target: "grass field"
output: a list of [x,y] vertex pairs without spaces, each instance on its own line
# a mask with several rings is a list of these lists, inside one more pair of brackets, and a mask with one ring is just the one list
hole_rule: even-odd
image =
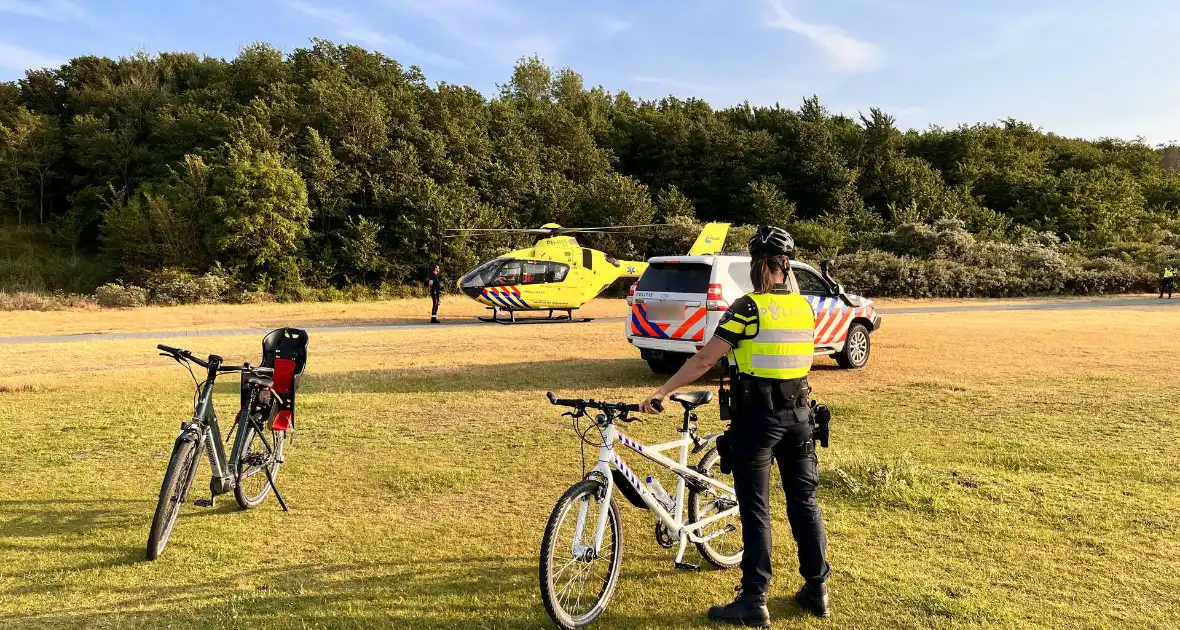
[[[166,552],[156,563],[142,561],[148,527],[176,429],[191,412],[189,375],[141,340],[0,346],[0,628],[546,628],[537,588],[537,554],[545,521],[558,495],[581,475],[577,437],[543,397],[545,390],[635,401],[658,384],[612,322],[566,326],[324,334],[313,337],[296,432],[279,482],[293,510],[284,515],[273,501],[243,513],[225,496],[215,510],[186,506]],[[1180,627],[1180,340],[1175,309],[949,313],[887,316],[868,369],[846,373],[822,358],[812,376],[817,395],[834,409],[832,448],[821,452],[821,503],[829,529],[834,618],[826,623],[800,617],[788,600],[799,582],[781,493],[775,502],[776,572],[770,608],[778,627],[901,628],[1038,627],[1065,628]],[[624,504],[624,562],[617,596],[598,628],[706,628],[704,609],[731,597],[738,571],[689,574],[672,570],[672,554],[654,544],[651,517]],[[185,340],[192,350],[257,361],[259,339],[230,337]],[[642,441],[670,440],[675,419],[667,416],[629,427]],[[235,391],[228,381],[217,398],[222,417],[232,417]],[[719,430],[715,407],[705,412],[701,429]]]
[[[0,337],[150,331],[180,331],[266,328],[278,321],[292,326],[327,327],[346,325],[385,325],[423,323],[429,319],[430,300],[424,298],[366,302],[284,303],[261,305],[194,305],[124,309],[77,308],[54,311],[0,311]],[[487,308],[465,297],[452,295],[443,297],[439,318],[444,322],[468,321],[488,314]],[[877,300],[878,309],[903,308],[917,306],[943,306],[1021,303],[1027,299],[991,300],[959,299],[915,300],[911,299]],[[577,316],[593,318],[620,317],[627,314],[627,305],[622,299],[596,299],[577,311]],[[1101,296],[1084,298],[1062,297],[1051,301],[1119,299],[1126,296]]]

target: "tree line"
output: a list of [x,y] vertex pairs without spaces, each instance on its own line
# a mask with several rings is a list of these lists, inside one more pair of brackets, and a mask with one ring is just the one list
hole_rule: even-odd
[[696,226],[707,221],[787,226],[809,257],[835,257],[853,285],[886,295],[976,295],[1134,290],[1150,282],[1155,267],[1180,256],[1180,181],[1175,150],[1156,149],[1141,141],[1069,139],[1015,120],[902,132],[888,113],[874,108],[855,119],[827,111],[815,97],[794,108],[741,105],[718,110],[697,99],[642,100],[585,84],[572,69],[553,69],[537,58],[522,59],[490,99],[471,87],[429,82],[420,70],[359,47],[316,40],[288,54],[259,43],[226,60],[187,53],[136,54],[125,58],[79,57],[58,68],[29,71],[21,80],[0,84],[0,263],[7,287],[87,291],[112,280],[149,287],[169,279],[217,276],[213,285],[294,297],[353,287],[375,290],[415,283],[426,266],[438,260],[451,277],[527,240],[516,237],[447,238],[446,228],[533,227],[552,222],[575,226],[668,223],[676,227],[585,238],[584,243],[627,258],[680,252]]

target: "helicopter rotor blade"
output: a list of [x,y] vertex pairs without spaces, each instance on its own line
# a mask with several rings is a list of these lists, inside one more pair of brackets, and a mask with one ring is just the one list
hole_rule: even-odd
[[550,234],[552,230],[537,228],[474,228],[470,229],[452,228],[444,230],[447,232],[458,234],[456,235],[469,234],[496,233],[518,233],[541,234]]
[[577,228],[561,228],[558,232],[563,234],[568,233],[604,233],[653,227],[663,227],[667,224],[640,224],[638,225],[608,226]]

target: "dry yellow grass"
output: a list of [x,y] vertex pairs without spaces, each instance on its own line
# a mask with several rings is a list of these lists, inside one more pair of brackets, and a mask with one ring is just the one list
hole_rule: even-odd
[[[165,556],[151,564],[142,560],[147,530],[177,423],[191,412],[187,375],[140,340],[0,347],[0,627],[163,628],[533,628],[547,625],[537,594],[536,561],[544,521],[561,491],[580,476],[577,438],[543,398],[545,390],[635,401],[659,383],[623,339],[621,323],[565,326],[323,334],[314,337],[296,435],[279,483],[294,511],[284,515],[273,502],[245,514],[223,499],[215,510],[186,507]],[[786,598],[798,582],[784,510],[776,504],[776,574],[771,609],[778,627],[898,628],[931,627],[1170,627],[1180,606],[1180,404],[1176,396],[1179,345],[1176,310],[1104,310],[893,315],[875,338],[870,367],[847,373],[820,359],[812,379],[817,395],[835,408],[832,449],[821,452],[821,504],[830,529],[835,619],[827,624],[798,617]],[[624,505],[625,557],[619,591],[599,628],[705,628],[703,609],[730,596],[737,572],[682,573],[671,569],[672,554],[653,544],[650,517]],[[257,360],[259,339],[231,337],[185,340],[194,351]],[[627,428],[644,441],[668,439],[675,421],[667,416]],[[232,416],[234,389],[228,384],[218,393],[221,416]],[[717,429],[716,409],[708,410],[701,428]]]
[[[430,303],[427,298],[367,302],[295,303],[256,305],[197,305],[119,309],[80,308],[55,311],[0,311],[0,337],[122,332],[220,330],[243,328],[264,328],[282,325],[303,326],[381,325],[424,322],[429,319]],[[881,309],[935,306],[939,307],[988,304],[1016,304],[1034,301],[1109,300],[1120,296],[1094,298],[1075,298],[992,300],[952,299],[927,300],[893,299],[876,300],[876,305]],[[445,296],[440,309],[440,318],[445,322],[466,321],[489,314],[486,308],[465,297]],[[626,316],[626,301],[620,299],[600,299],[592,301],[576,313],[583,317],[598,318]]]
[[[40,312],[26,311],[0,312],[0,336],[17,336],[152,331],[220,330],[242,328],[262,328],[283,324],[297,326],[379,325],[428,322],[432,306],[428,298],[368,302],[282,303],[259,305],[195,305],[125,309],[76,309]],[[485,307],[465,297],[445,296],[440,308],[440,320],[445,321],[465,321],[490,314]],[[594,300],[575,313],[585,318],[624,316],[627,307],[624,300]]]

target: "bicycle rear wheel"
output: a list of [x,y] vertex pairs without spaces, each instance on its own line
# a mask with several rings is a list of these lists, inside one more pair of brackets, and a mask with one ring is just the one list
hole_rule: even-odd
[[[716,536],[704,542],[696,544],[699,552],[706,561],[719,568],[725,569],[732,568],[740,564],[744,549],[742,538],[740,516],[736,512],[730,516],[711,523],[696,533],[702,537]],[[689,523],[703,520],[737,505],[736,495],[711,485],[707,486],[700,490],[691,490],[688,497],[688,511]],[[699,471],[732,487],[733,483],[732,475],[722,475],[719,469],[720,457],[715,447],[705,454],[698,466]]]
[[162,553],[169,539],[180,511],[181,506],[185,501],[196,473],[200,452],[196,441],[187,439],[179,439],[174,447],[161,488],[157,507],[153,518],[147,545],[146,556],[148,560],[154,560]]
[[258,506],[265,500],[271,489],[265,469],[269,469],[272,478],[277,478],[284,459],[286,431],[276,431],[266,428],[260,434],[254,427],[243,424],[239,429],[246,432],[243,441],[244,446],[238,464],[237,479],[234,489],[235,498],[241,509],[251,509]]
[[612,500],[607,511],[607,521],[601,549],[596,553],[592,546],[602,512],[602,502],[605,498],[605,486],[597,480],[584,480],[574,485],[561,497],[550,516],[542,542],[539,573],[541,594],[546,611],[554,622],[564,630],[571,630],[589,625],[606,609],[617,584],[622,556],[621,521],[617,504]]

